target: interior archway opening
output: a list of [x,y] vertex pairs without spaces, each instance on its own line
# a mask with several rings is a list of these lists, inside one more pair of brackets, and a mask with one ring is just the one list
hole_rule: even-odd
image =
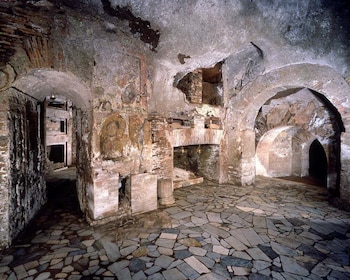
[[72,211],[76,213],[80,213],[78,194],[76,185],[77,181],[76,165],[77,151],[77,136],[75,132],[77,131],[77,109],[71,100],[64,95],[59,95],[52,93],[45,98],[41,104],[42,110],[42,132],[45,151],[45,178],[48,198],[47,207],[53,210],[59,209]]
[[339,190],[340,158],[340,140],[339,135],[344,129],[339,112],[336,109],[322,94],[305,88],[295,88],[286,90],[279,92],[267,101],[260,109],[255,121],[256,151],[256,175],[260,175],[268,177],[279,177],[284,179],[302,181],[307,183],[325,186],[332,195]]
[[8,90],[8,101],[9,107],[8,118],[10,166],[10,173],[9,185],[12,204],[9,213],[9,240],[16,240],[34,224],[33,220],[38,218],[42,215],[51,215],[56,208],[72,211],[79,215],[86,212],[87,199],[86,194],[86,181],[90,179],[91,175],[89,171],[90,161],[89,155],[91,114],[91,109],[89,103],[91,99],[91,92],[79,79],[69,74],[49,69],[34,69],[17,79]]

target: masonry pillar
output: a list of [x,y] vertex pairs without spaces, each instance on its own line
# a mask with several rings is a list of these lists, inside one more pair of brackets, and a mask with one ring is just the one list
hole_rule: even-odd
[[241,170],[241,184],[244,185],[250,185],[254,183],[255,179],[255,170],[256,166],[255,155],[255,132],[247,129],[243,131],[241,135],[242,137],[242,147]]
[[175,200],[173,194],[173,180],[171,179],[161,179],[159,180],[158,181],[158,187],[157,191],[158,193],[159,203],[162,205],[171,205],[175,203]]
[[350,148],[350,132],[346,132],[341,134],[341,159],[340,190],[340,198],[345,201],[350,201]]
[[9,233],[9,194],[8,173],[8,166],[4,163],[8,162],[8,149],[9,151],[8,142],[8,136],[7,117],[6,102],[1,102],[0,109],[0,197],[1,201],[0,208],[0,249],[5,248],[10,244]]
[[169,141],[166,134],[170,132],[167,129],[168,124],[165,118],[157,116],[152,116],[151,120],[152,142],[152,161],[153,165],[152,168],[152,172],[158,175],[158,178],[166,178],[173,179],[173,147]]

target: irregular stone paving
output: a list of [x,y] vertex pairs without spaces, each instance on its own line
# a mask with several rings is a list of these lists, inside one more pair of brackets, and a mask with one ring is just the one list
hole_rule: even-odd
[[350,279],[350,213],[339,210],[327,204],[327,191],[323,188],[275,179],[258,179],[255,186],[239,187],[205,182],[201,184],[182,188],[175,191],[176,204],[159,210],[102,226],[90,227],[77,215],[68,211],[56,210],[53,215],[39,217],[37,223],[41,226],[30,241],[17,244],[1,254],[0,262],[0,279],[70,279],[120,279],[124,280],[159,279],[171,280],[192,279],[287,279]]

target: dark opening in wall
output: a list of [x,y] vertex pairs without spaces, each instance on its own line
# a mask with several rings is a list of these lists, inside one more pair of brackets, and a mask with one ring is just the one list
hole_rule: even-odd
[[187,74],[181,79],[173,84],[186,95],[186,99],[190,102],[196,104],[207,104],[211,105],[218,106],[223,104],[223,97],[222,68],[222,62],[218,62],[214,67],[210,68],[203,68],[197,69]]
[[50,145],[52,146],[48,146],[48,148],[49,160],[55,163],[64,163],[65,159],[65,149],[64,145]]
[[61,120],[60,123],[60,132],[66,132],[66,121],[65,120]]
[[313,141],[313,142],[310,147],[309,154],[309,175],[315,179],[319,184],[323,186],[327,186],[327,158],[324,150],[321,144],[318,140]]
[[193,145],[177,147],[174,147],[174,167],[181,173],[183,172],[180,169],[189,172],[187,173],[190,178],[201,177],[206,179],[216,181],[218,180],[219,168],[218,160],[219,156],[219,145],[209,145]]
[[120,216],[124,216],[130,214],[131,208],[131,180],[130,175],[125,175],[127,176],[120,177],[119,182],[119,187],[118,185],[119,190],[118,199],[119,200],[118,207],[118,212]]
[[66,101],[61,100],[56,98],[56,97],[52,96],[54,97],[50,97],[49,101],[47,105],[48,107],[52,107],[54,108],[66,110],[67,109],[67,105]]
[[174,167],[176,167],[184,169],[190,171],[195,175],[198,175],[199,171],[198,167],[199,155],[201,153],[201,149],[200,146],[180,146],[182,147],[178,147],[174,148]]
[[125,198],[127,189],[127,184],[129,184],[129,180],[128,178],[130,177],[123,177],[120,179],[119,186],[119,201],[123,200]]

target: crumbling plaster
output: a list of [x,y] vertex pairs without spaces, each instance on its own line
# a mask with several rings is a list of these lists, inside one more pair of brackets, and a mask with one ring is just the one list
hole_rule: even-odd
[[[180,72],[185,74],[197,68],[213,66],[216,62],[224,60],[231,55],[238,54],[247,48],[252,42],[261,49],[264,55],[264,67],[266,72],[291,64],[306,63],[331,66],[344,76],[349,75],[349,51],[346,45],[349,33],[345,30],[349,23],[345,23],[335,17],[331,7],[326,7],[323,1],[234,1],[193,1],[185,4],[180,1],[173,3],[166,1],[157,0],[153,1],[111,1],[116,5],[129,5],[134,13],[149,20],[153,26],[161,31],[161,39],[157,50],[154,83],[154,95],[161,96],[166,91],[171,98],[173,106],[187,109],[188,105],[182,102],[183,97],[181,92],[173,87],[173,77]],[[172,111],[164,96],[150,103],[150,109],[159,108]],[[185,63],[181,64],[178,59],[178,54],[186,55]],[[340,4],[337,0],[335,6],[339,8]]]

